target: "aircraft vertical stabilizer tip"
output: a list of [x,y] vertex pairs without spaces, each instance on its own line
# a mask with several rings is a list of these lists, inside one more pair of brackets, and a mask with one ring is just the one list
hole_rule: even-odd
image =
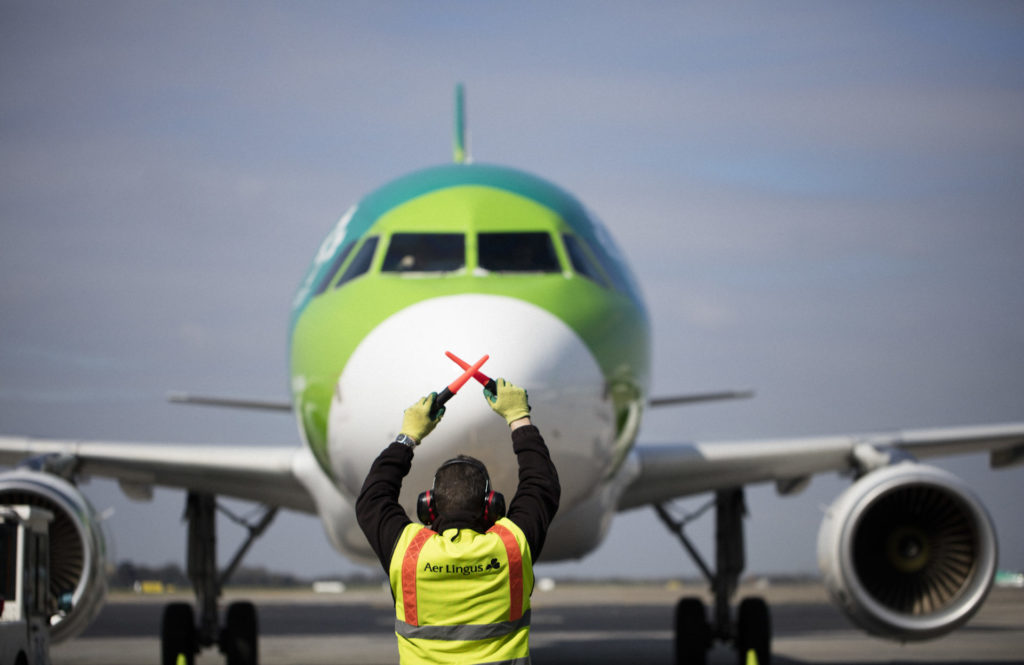
[[457,83],[455,89],[455,115],[453,155],[454,162],[458,164],[471,163],[467,147],[466,134],[465,109],[465,93],[463,83]]

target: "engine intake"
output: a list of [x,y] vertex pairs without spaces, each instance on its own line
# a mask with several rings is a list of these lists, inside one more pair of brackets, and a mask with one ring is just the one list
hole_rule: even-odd
[[74,485],[53,474],[25,469],[18,469],[0,474],[0,505],[29,505],[42,507],[55,514],[49,528],[50,544],[50,579],[49,584],[50,606],[56,608],[61,595],[72,592],[72,609],[66,615],[54,617],[51,628],[51,641],[58,642],[69,639],[79,634],[91,621],[102,607],[106,594],[106,561],[105,542],[95,511],[83,495]]
[[980,607],[990,589],[996,568],[997,549],[995,532],[986,509],[963,481],[938,468],[903,462],[871,473],[854,483],[829,507],[819,533],[818,562],[831,598],[853,621],[872,634],[901,641],[930,639],[944,634],[963,624]]

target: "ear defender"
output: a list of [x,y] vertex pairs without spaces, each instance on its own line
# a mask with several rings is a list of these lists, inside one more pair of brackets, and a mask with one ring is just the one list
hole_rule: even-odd
[[488,491],[484,503],[484,521],[491,525],[506,515],[506,503],[503,494],[495,491]]
[[421,523],[429,527],[437,517],[432,497],[432,489],[419,494],[417,501],[417,516]]
[[[437,471],[453,464],[468,464],[478,469],[483,473],[485,480],[485,488],[483,497],[484,521],[491,526],[506,515],[506,502],[503,493],[490,490],[490,481],[486,469],[483,464],[475,460],[459,459],[457,458],[444,463]],[[421,523],[430,527],[438,517],[433,496],[433,489],[419,493],[417,501],[417,516]],[[436,485],[436,472],[434,484]]]

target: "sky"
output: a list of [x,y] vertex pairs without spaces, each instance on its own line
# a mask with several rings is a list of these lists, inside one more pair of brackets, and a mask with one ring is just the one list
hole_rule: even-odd
[[[603,219],[632,265],[651,313],[654,395],[750,388],[758,393],[750,400],[651,411],[641,431],[641,441],[712,441],[1023,421],[1024,403],[1024,6],[1018,3],[678,3],[638,2],[65,3],[0,1],[0,433],[49,437],[135,441],[299,445],[290,416],[170,405],[167,391],[288,399],[287,330],[290,301],[322,239],[345,210],[370,190],[413,170],[450,161],[453,87],[465,83],[473,159],[522,168],[567,188]],[[851,481],[828,473],[797,497],[778,497],[769,485],[748,488],[747,569],[753,573],[814,573],[821,513]],[[83,489],[105,518],[114,560],[184,563],[183,494],[159,489],[152,503],[130,502],[112,482],[93,479]],[[540,566],[539,574],[559,576],[697,576],[675,537],[647,509],[618,516],[604,545],[583,561]],[[315,517],[287,514],[254,546],[245,562],[308,576],[368,571],[332,551]],[[985,455],[939,462],[969,482],[989,508],[999,532],[1001,568],[1024,569],[1024,533],[1018,528],[1024,470],[989,471]],[[687,527],[699,548],[711,557],[711,517]],[[222,519],[219,544],[225,562],[242,532]],[[694,513],[706,499],[683,501],[677,510]]]

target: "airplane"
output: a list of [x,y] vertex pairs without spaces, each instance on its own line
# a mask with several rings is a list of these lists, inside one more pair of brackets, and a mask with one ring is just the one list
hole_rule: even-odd
[[[75,482],[86,475],[115,479],[128,497],[146,500],[157,486],[186,491],[187,566],[197,603],[169,603],[160,630],[163,663],[192,662],[201,649],[218,646],[232,665],[258,662],[257,613],[252,602],[232,602],[221,619],[218,603],[222,587],[251,545],[283,509],[317,515],[333,548],[356,561],[376,562],[355,520],[353,504],[371,462],[397,434],[402,410],[458,372],[444,351],[470,359],[490,355],[488,372],[528,388],[533,411],[560,474],[563,500],[544,547],[543,561],[578,560],[599,547],[617,513],[651,505],[707,578],[714,600],[709,608],[695,595],[680,599],[675,612],[676,662],[703,663],[714,642],[731,643],[742,657],[752,649],[762,665],[771,662],[771,620],[768,605],[760,596],[734,601],[744,563],[744,486],[773,482],[781,495],[797,494],[815,473],[846,471],[855,479],[827,510],[819,533],[818,560],[830,597],[855,624],[870,634],[903,642],[936,638],[964,624],[984,602],[996,572],[996,535],[991,519],[971,488],[950,473],[918,461],[935,456],[988,452],[994,469],[1024,462],[1024,423],[730,442],[637,443],[645,409],[751,396],[741,391],[660,397],[650,395],[650,328],[646,306],[626,260],[603,223],[573,195],[545,179],[513,168],[475,163],[466,150],[463,89],[457,86],[453,162],[417,171],[381,186],[347,210],[319,247],[292,304],[289,345],[291,398],[287,403],[175,394],[172,401],[293,412],[302,444],[273,447],[57,440],[0,436],[0,464],[17,466],[0,474],[0,503],[41,505],[53,512],[50,597],[72,596],[72,609],[52,619],[52,639],[59,642],[80,635],[105,602],[106,547],[96,512]],[[481,400],[458,396],[449,401],[442,425],[419,450],[400,499],[412,516],[417,496],[443,461],[464,452],[486,463],[494,485],[512,496],[518,477],[505,426]],[[264,510],[230,564],[218,571],[215,556],[217,497],[259,502]],[[711,493],[716,527],[714,565],[703,559],[667,506],[677,498]]]

